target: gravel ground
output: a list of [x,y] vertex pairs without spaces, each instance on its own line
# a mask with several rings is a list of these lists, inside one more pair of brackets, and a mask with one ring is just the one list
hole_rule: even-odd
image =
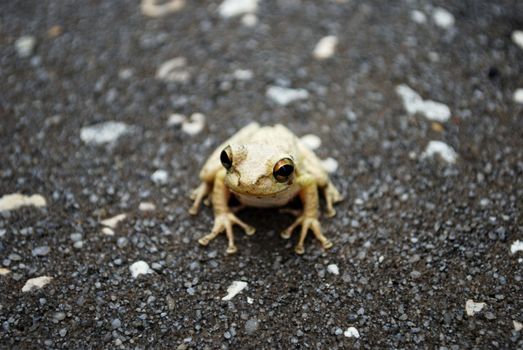
[[[183,8],[156,18],[136,1],[27,1],[0,3],[0,196],[18,193],[32,197],[2,197],[0,219],[0,348],[167,348],[176,349],[351,348],[522,349],[523,297],[523,223],[521,217],[523,173],[523,38],[523,2],[514,1],[328,1],[264,0],[237,16],[219,1],[187,1]],[[293,220],[275,210],[246,209],[238,215],[258,229],[251,238],[236,230],[238,255],[226,256],[226,240],[222,235],[204,249],[196,241],[210,230],[214,216],[208,207],[191,218],[187,193],[198,184],[198,171],[215,145],[254,119],[262,124],[283,123],[299,135],[315,134],[323,141],[316,154],[339,163],[331,178],[346,196],[334,219],[322,218],[323,229],[336,245],[327,253],[309,236],[303,257],[292,253],[296,236],[286,242],[277,233]],[[223,301],[234,281],[246,282],[245,289]],[[280,87],[278,96],[298,98],[283,101],[266,92],[272,87]],[[15,199],[25,206],[14,209]]]

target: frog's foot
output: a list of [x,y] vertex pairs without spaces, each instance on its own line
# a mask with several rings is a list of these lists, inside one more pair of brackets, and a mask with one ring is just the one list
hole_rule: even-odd
[[209,193],[210,191],[210,187],[208,183],[204,182],[202,182],[197,188],[192,191],[190,197],[194,202],[192,206],[189,210],[189,212],[192,216],[197,214],[202,201]]
[[295,252],[298,254],[304,254],[304,242],[310,228],[316,237],[322,245],[324,249],[328,249],[333,246],[332,242],[327,239],[322,233],[320,224],[317,218],[303,215],[297,218],[294,223],[281,233],[281,237],[286,239],[290,238],[292,233],[297,226],[301,225],[301,231],[299,241],[295,248]]
[[331,217],[335,216],[336,212],[336,211],[333,207],[334,204],[343,200],[343,198],[339,192],[333,184],[329,182],[329,183],[324,189],[324,195],[326,202],[327,207],[326,210],[326,216]]
[[236,217],[232,212],[226,212],[221,214],[216,215],[214,225],[211,233],[199,239],[199,243],[204,246],[208,245],[210,241],[217,237],[220,233],[225,231],[226,235],[228,239],[228,244],[227,253],[230,254],[237,252],[237,249],[234,243],[233,229],[232,228],[233,224],[236,224],[243,228],[247,235],[251,235],[255,233],[255,228],[248,225]]

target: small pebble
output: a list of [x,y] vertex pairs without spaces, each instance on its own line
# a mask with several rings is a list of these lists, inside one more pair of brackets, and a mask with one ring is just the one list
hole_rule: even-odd
[[245,324],[245,329],[246,333],[250,335],[255,333],[258,330],[259,324],[258,320],[252,318],[248,320],[247,320]]
[[182,125],[182,131],[190,135],[194,135],[198,134],[204,129],[205,125],[205,119],[206,119],[204,115],[200,113],[193,113],[190,117],[188,121],[184,122]]
[[339,275],[339,269],[337,265],[335,264],[329,264],[327,267],[327,271],[330,273],[335,275]]
[[523,241],[517,240],[513,242],[510,248],[511,254],[514,254],[520,251],[523,251]]
[[432,157],[438,155],[446,162],[451,164],[455,163],[457,158],[457,154],[454,149],[445,143],[440,141],[430,141],[425,150],[422,154],[420,158],[425,158]]
[[418,10],[415,10],[411,11],[411,16],[410,16],[413,21],[419,24],[423,24],[427,22],[427,20],[426,15],[422,12]]
[[246,70],[238,69],[233,72],[234,79],[235,78],[236,80],[245,81],[250,80],[254,77],[254,73],[250,70]]
[[127,216],[126,214],[121,214],[102,220],[101,223],[102,225],[113,229],[117,227],[118,223],[124,220]]
[[335,173],[338,168],[338,163],[334,158],[330,157],[329,158],[322,160],[322,165],[326,172],[327,171],[329,173]]
[[513,99],[516,103],[521,104],[523,104],[523,88],[520,88],[516,89],[513,95]]
[[36,257],[37,256],[45,256],[50,253],[50,248],[47,246],[39,246],[41,247],[37,247],[32,250],[32,255]]
[[228,294],[221,299],[225,301],[226,301],[230,300],[239,293],[245,288],[248,286],[247,282],[241,281],[233,281],[231,285],[227,288],[227,292]]
[[229,18],[247,14],[255,14],[258,9],[258,0],[225,0],[219,5],[218,11],[221,17],[225,18]]
[[118,318],[111,320],[111,325],[113,329],[117,329],[121,327],[121,322]]
[[142,211],[152,211],[156,210],[156,207],[154,203],[148,202],[141,202],[139,205],[139,210]]
[[468,316],[472,316],[475,314],[479,312],[484,308],[486,304],[483,302],[477,302],[477,303],[470,299],[466,301],[465,309]]
[[70,235],[70,239],[74,242],[76,242],[82,240],[83,236],[81,233],[73,233]]
[[15,43],[15,48],[17,53],[19,57],[24,58],[30,57],[33,53],[34,49],[36,45],[36,39],[34,36],[26,35],[17,39]]
[[307,90],[301,89],[293,89],[284,87],[276,86],[270,86],[266,92],[266,96],[270,99],[276,103],[281,106],[286,106],[291,103],[299,100],[303,100],[309,98],[309,94]]
[[125,123],[121,122],[112,121],[108,121],[88,126],[81,128],[80,132],[80,136],[81,140],[87,144],[99,145],[116,142],[118,138],[126,134],[130,133],[131,127]]
[[186,59],[183,57],[177,57],[164,62],[161,64],[156,73],[156,78],[163,81],[168,82],[172,82],[185,83],[189,81],[191,75],[190,74],[186,67]]
[[350,327],[344,332],[344,336],[346,337],[353,338],[351,337],[358,338],[360,337],[359,331],[354,327]]
[[151,179],[155,184],[159,185],[163,185],[167,183],[168,181],[168,172],[162,169],[158,169],[151,175]]
[[115,234],[114,230],[108,227],[104,227],[103,229],[102,227],[102,233],[105,235],[109,236],[113,236]]
[[307,134],[300,138],[300,140],[305,146],[311,150],[315,150],[319,148],[321,145],[321,139],[317,136],[313,134]]
[[336,49],[338,43],[338,39],[335,35],[330,35],[322,38],[316,45],[313,52],[313,57],[318,60],[324,60],[332,57]]
[[82,241],[76,241],[75,243],[74,241],[73,247],[76,249],[82,249],[84,244],[84,242]]
[[523,31],[521,30],[516,30],[511,34],[512,41],[522,49],[523,49]]
[[36,289],[40,289],[42,288],[53,280],[53,277],[46,276],[42,276],[40,277],[32,278],[28,280],[27,281],[23,287],[21,292],[29,292]]
[[45,207],[47,203],[44,197],[38,194],[33,195],[29,196],[18,193],[9,194],[5,195],[0,198],[0,211],[8,211],[15,210],[21,207],[28,206]]
[[446,29],[448,29],[454,26],[455,22],[455,20],[453,14],[443,8],[437,7],[433,10],[432,17],[435,24],[440,27]]
[[521,323],[517,321],[513,320],[513,323],[514,329],[517,333],[518,332],[523,329],[523,323]]
[[59,321],[60,321],[64,320],[66,316],[64,312],[57,312],[53,315],[53,319],[58,322]]
[[187,117],[181,114],[175,113],[170,115],[167,124],[169,126],[175,126],[180,125],[186,121]]
[[150,17],[157,18],[161,17],[177,12],[181,10],[185,7],[186,1],[184,0],[170,0],[163,2],[156,0],[142,0],[141,5],[141,10],[144,15]]
[[123,248],[128,245],[128,239],[125,237],[121,237],[117,239],[117,245],[119,248]]
[[137,278],[139,275],[148,274],[152,273],[153,272],[149,266],[145,261],[138,261],[134,263],[129,267],[129,268],[133,278]]

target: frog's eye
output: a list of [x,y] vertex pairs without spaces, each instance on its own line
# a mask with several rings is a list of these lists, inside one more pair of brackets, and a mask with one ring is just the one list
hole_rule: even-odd
[[222,164],[227,170],[231,168],[232,166],[232,150],[230,146],[228,146],[221,152],[220,156],[220,160]]
[[294,164],[291,158],[284,158],[280,160],[279,160],[274,167],[273,171],[273,175],[278,182],[283,182],[287,181],[294,171]]

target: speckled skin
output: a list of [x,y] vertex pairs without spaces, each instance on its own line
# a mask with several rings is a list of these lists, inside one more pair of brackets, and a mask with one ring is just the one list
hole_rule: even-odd
[[[298,194],[303,202],[303,212],[298,215],[294,223],[281,233],[282,237],[288,239],[296,227],[301,225],[301,234],[294,251],[299,254],[304,254],[304,242],[309,228],[325,249],[331,248],[332,243],[323,235],[319,221],[319,211],[318,188],[322,190],[326,199],[327,207],[326,214],[331,217],[335,215],[333,204],[341,200],[341,195],[331,182],[320,161],[313,152],[306,148],[294,134],[282,125],[260,127],[257,123],[252,123],[242,129],[217,148],[205,164],[200,174],[201,185],[193,191],[192,198],[194,203],[190,210],[190,214],[196,214],[203,199],[210,194],[215,216],[215,222],[211,233],[201,238],[198,243],[206,245],[224,230],[229,241],[227,252],[232,254],[237,251],[232,230],[233,223],[241,226],[247,234],[254,234],[255,229],[243,222],[234,215],[228,205],[231,194],[237,197],[243,205],[259,207],[276,207],[285,205]],[[285,182],[278,182],[272,173],[277,162],[289,157],[294,162],[294,172]],[[229,145],[232,156],[232,168],[225,170],[220,161],[220,152]]]

